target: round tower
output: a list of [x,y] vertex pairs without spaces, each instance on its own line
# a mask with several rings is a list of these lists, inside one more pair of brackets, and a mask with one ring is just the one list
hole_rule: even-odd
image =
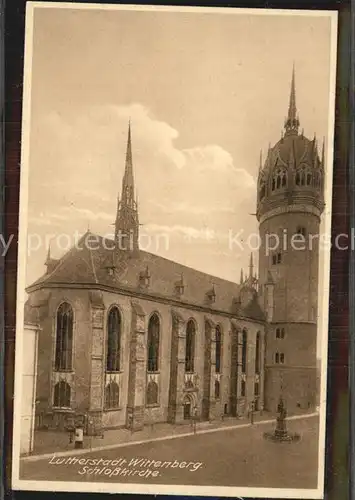
[[324,144],[320,158],[316,138],[310,140],[299,132],[299,120],[296,108],[295,75],[293,70],[288,113],[281,138],[274,146],[269,148],[264,164],[261,158],[258,180],[257,207],[257,215],[261,245],[259,253],[259,281],[268,322],[267,326],[265,372],[265,408],[271,411],[275,411],[281,395],[289,412],[311,409],[316,405],[317,381],[317,316],[319,249],[319,234],[321,215],[324,208]]

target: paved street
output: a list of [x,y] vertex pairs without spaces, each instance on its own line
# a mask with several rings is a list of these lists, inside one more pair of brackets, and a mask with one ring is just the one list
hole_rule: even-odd
[[[316,488],[318,418],[314,417],[300,420],[290,421],[288,427],[290,431],[301,433],[301,441],[297,443],[275,443],[267,441],[263,438],[263,433],[272,429],[272,425],[256,425],[248,428],[228,430],[207,434],[201,434],[153,443],[139,444],[127,447],[100,451],[94,451],[78,456],[78,460],[99,459],[117,461],[105,468],[112,470],[121,465],[120,470],[136,470],[135,474],[148,470],[155,471],[155,475],[142,476],[123,476],[119,475],[112,477],[87,471],[94,471],[95,467],[83,467],[84,462],[67,464],[68,457],[47,458],[36,461],[21,461],[20,478],[26,480],[112,482],[129,482],[155,484],[191,484],[196,485],[272,487],[287,488]],[[128,464],[135,459],[145,459],[166,462],[182,461],[187,464],[182,468],[167,466],[157,468],[143,462],[134,466]],[[103,469],[107,462],[96,467],[96,471]],[[201,466],[187,465],[202,462]],[[75,458],[75,450],[71,456]],[[118,465],[120,459],[124,460]]]

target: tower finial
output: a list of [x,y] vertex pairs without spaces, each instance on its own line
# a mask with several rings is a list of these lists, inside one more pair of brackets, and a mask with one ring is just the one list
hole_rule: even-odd
[[297,116],[296,100],[295,77],[295,65],[293,64],[290,95],[288,113],[285,123],[285,127],[286,133],[298,133],[299,123],[298,114]]
[[241,268],[240,279],[240,284],[242,285],[244,282],[243,268],[242,270]]
[[48,246],[47,255],[45,263],[46,267],[47,266],[50,264],[51,260],[51,246],[49,242]]
[[251,252],[250,256],[249,269],[249,277],[252,278],[253,278],[253,267],[254,269],[253,260],[253,255]]

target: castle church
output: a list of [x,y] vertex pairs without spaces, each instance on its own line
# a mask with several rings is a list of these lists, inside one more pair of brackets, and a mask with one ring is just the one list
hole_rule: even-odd
[[[203,421],[246,416],[250,410],[275,412],[281,396],[289,413],[315,408],[317,398],[317,365],[316,352],[319,248],[317,237],[324,205],[324,149],[319,156],[316,138],[310,140],[301,132],[296,107],[295,77],[293,72],[288,111],[281,138],[268,152],[264,162],[260,161],[257,189],[257,215],[261,243],[256,274],[251,255],[248,273],[235,283],[190,268],[139,248],[139,214],[135,193],[131,130],[129,126],[124,173],[115,222],[115,239],[108,240],[88,231],[74,248],[58,259],[47,257],[45,274],[27,288],[28,298],[25,308],[25,320],[39,324],[36,409],[37,426],[62,429],[73,415],[85,415],[88,435],[99,429],[122,427],[138,430],[155,422],[185,423],[194,418]],[[267,248],[268,235],[276,235],[289,243],[271,251]],[[312,246],[291,244],[291,240],[304,243],[313,234]]]

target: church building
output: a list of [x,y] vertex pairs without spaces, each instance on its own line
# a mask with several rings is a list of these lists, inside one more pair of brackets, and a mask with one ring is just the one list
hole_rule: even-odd
[[45,274],[27,288],[28,298],[25,308],[25,320],[40,325],[37,368],[37,427],[64,429],[74,415],[85,415],[88,434],[93,434],[99,429],[122,427],[138,430],[147,424],[166,422],[174,424],[188,422],[193,418],[204,421],[247,416],[250,410],[275,412],[280,398],[284,400],[288,413],[313,408],[317,405],[317,365],[316,352],[319,249],[317,238],[312,238],[312,247],[288,244],[269,252],[267,235],[278,234],[282,241],[308,241],[308,235],[318,235],[321,216],[324,206],[324,150],[319,158],[316,138],[308,140],[299,129],[293,72],[288,113],[281,139],[268,152],[264,164],[260,159],[256,214],[260,231],[259,269],[257,278],[251,254],[248,274],[236,284],[139,249],[139,211],[135,193],[131,130],[129,125],[125,168],[115,221],[115,239],[108,240],[88,231],[74,247],[59,259],[53,259],[48,251]]

